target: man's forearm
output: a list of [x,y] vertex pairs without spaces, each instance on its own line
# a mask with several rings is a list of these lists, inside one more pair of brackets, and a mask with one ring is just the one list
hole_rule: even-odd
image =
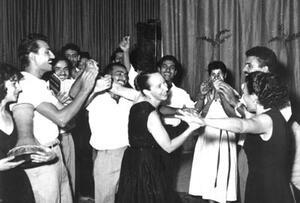
[[113,87],[109,90],[113,93],[120,96],[132,101],[137,101],[141,95],[141,93],[134,89],[121,86],[119,86],[113,85]]
[[75,98],[79,92],[81,88],[81,81],[82,79],[81,74],[80,77],[79,75],[73,84],[69,92],[69,96],[72,98]]

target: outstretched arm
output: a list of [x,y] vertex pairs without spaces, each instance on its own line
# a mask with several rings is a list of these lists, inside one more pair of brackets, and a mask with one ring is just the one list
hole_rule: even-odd
[[184,142],[192,132],[200,126],[194,122],[189,124],[189,127],[181,134],[175,138],[171,140],[168,134],[163,126],[161,122],[161,120],[157,112],[153,111],[149,116],[147,124],[147,127],[149,131],[152,135],[156,141],[166,152],[170,153],[176,149],[184,143]]
[[109,90],[113,93],[120,96],[132,101],[139,101],[137,100],[141,97],[141,93],[138,91],[134,89],[125,87],[120,85],[120,84],[114,82],[112,85],[112,88]]
[[95,84],[95,79],[98,73],[98,70],[94,69],[87,69],[82,75],[82,85],[80,91],[76,96],[72,102],[63,108],[59,109],[54,105],[52,103],[44,102],[38,105],[36,108],[37,111],[55,123],[60,127],[65,127],[70,120],[76,115],[87,98]]
[[267,115],[265,114],[261,114],[248,119],[234,118],[203,118],[199,117],[196,115],[191,114],[188,112],[180,111],[181,112],[179,113],[183,115],[178,115],[175,117],[182,118],[182,116],[188,116],[193,122],[197,122],[198,123],[202,126],[208,126],[220,129],[231,131],[235,133],[241,133],[262,134],[270,134],[271,131],[273,127],[273,123],[271,118]]

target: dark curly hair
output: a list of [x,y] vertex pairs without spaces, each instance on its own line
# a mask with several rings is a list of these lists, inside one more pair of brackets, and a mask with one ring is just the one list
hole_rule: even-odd
[[42,40],[40,41],[44,41],[48,43],[48,40],[46,36],[42,34],[36,33],[30,33],[26,38],[22,39],[17,51],[19,59],[20,59],[21,65],[22,70],[23,70],[29,65],[29,61],[28,56],[30,52],[32,52],[37,53],[39,48],[37,41]]
[[122,63],[116,62],[118,63],[111,63],[106,66],[103,71],[104,75],[107,74],[111,74],[114,69],[115,66],[118,66],[124,68],[127,72],[127,68]]
[[210,76],[211,74],[211,73],[213,70],[220,69],[225,76],[227,73],[227,69],[225,64],[221,61],[213,61],[209,63],[208,66],[208,72]]
[[7,93],[7,90],[5,86],[5,82],[10,80],[14,77],[16,77],[18,81],[24,76],[19,72],[19,70],[18,69],[11,65],[6,63],[0,63],[0,101],[2,101],[5,97]]
[[80,53],[80,47],[77,45],[73,43],[68,43],[62,47],[61,50],[61,54],[64,55],[66,54],[64,53],[68,50],[73,50],[77,52],[79,55]]
[[52,64],[53,68],[54,69],[56,65],[59,61],[65,61],[68,67],[69,70],[69,72],[72,66],[71,63],[65,56],[61,55],[57,55],[53,60]]
[[249,74],[246,78],[246,82],[249,94],[256,94],[260,103],[260,104],[264,106],[264,108],[272,108],[281,109],[288,105],[289,101],[289,95],[287,86],[283,84],[279,77],[272,73],[267,73],[261,72],[257,71],[259,72],[254,72]]
[[180,68],[180,64],[176,58],[174,56],[170,55],[166,55],[164,56],[157,62],[157,66],[160,67],[162,67],[163,62],[168,60],[173,62],[175,66],[177,72],[181,67]]

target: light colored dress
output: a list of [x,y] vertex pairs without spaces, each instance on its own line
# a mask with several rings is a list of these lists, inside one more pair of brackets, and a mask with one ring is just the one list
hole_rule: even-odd
[[[202,196],[203,199],[207,199],[222,203],[228,201],[236,201],[237,197],[237,167],[236,142],[234,133],[206,126],[202,134],[200,134],[195,147],[190,181],[189,194],[197,196]],[[223,109],[220,99],[214,99],[205,118],[224,118],[228,117]]]

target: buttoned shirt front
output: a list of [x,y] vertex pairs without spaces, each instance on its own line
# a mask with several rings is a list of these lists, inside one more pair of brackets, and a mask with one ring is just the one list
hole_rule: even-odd
[[89,123],[91,131],[91,135],[90,144],[97,150],[104,150],[115,149],[130,145],[129,144],[128,139],[128,118],[130,109],[133,102],[121,97],[118,102],[110,96],[107,92],[96,96],[92,101],[87,108],[89,112]]

